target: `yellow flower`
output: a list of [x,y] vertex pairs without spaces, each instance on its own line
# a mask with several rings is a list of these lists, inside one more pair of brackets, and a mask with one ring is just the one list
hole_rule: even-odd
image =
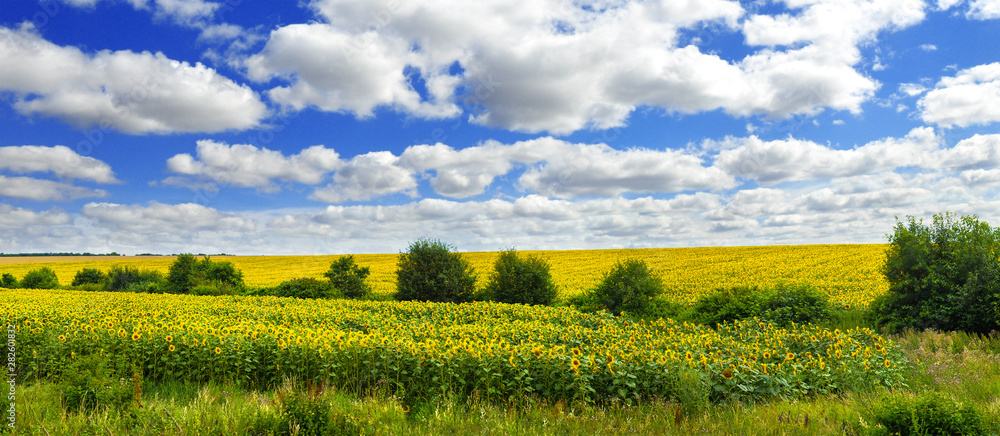
[[689,350],[687,353],[686,351],[685,359],[689,362],[693,360],[693,356],[691,352]]
[[165,338],[165,339],[167,342],[171,342],[173,341],[173,337],[171,335],[167,335]]
[[724,378],[728,380],[733,378],[734,377],[734,373],[732,369],[731,368],[727,368],[723,370],[722,375]]
[[791,352],[788,352],[786,355],[786,360],[791,360],[795,359],[795,354]]
[[133,335],[131,337],[133,341],[135,341],[141,338],[141,333],[140,335],[137,331],[136,333],[133,333]]
[[175,347],[174,345],[170,345],[168,349],[172,352],[175,351]]
[[577,348],[573,348],[571,351],[574,356],[578,357],[581,355],[581,351]]
[[63,342],[67,341],[66,340],[66,337],[63,335],[59,335],[58,339]]
[[766,360],[771,358],[771,353],[769,351],[765,351],[763,354],[763,358]]
[[571,361],[571,366],[575,369],[580,367],[581,363],[578,359],[574,358]]
[[75,359],[75,352],[71,352],[71,359]]
[[214,351],[215,351],[215,354],[221,354],[222,350],[220,349],[222,348],[216,347]]

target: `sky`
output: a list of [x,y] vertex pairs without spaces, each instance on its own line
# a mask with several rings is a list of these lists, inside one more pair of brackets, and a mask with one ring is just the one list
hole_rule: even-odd
[[884,242],[898,219],[952,212],[1000,223],[1000,0],[561,1],[547,0],[304,0],[297,2],[253,0],[5,0],[0,8],[0,252],[307,254],[396,253],[420,238],[440,239],[461,251],[719,246]]

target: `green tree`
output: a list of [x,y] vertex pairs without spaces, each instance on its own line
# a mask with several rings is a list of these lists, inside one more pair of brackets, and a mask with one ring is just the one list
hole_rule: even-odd
[[77,272],[71,284],[74,287],[86,284],[99,284],[107,280],[107,275],[101,271],[94,268],[85,268]]
[[338,289],[346,298],[362,298],[368,295],[371,291],[365,280],[370,274],[370,267],[358,267],[355,263],[353,255],[348,255],[339,258],[332,263],[329,269],[324,275],[336,289]]
[[1000,228],[992,228],[975,215],[959,217],[953,213],[935,214],[930,226],[911,216],[906,223],[897,222],[893,233],[887,236],[889,242],[883,273],[890,285],[889,293],[875,300],[870,306],[870,313],[876,325],[896,331],[906,328],[952,330],[986,333],[1000,328]]
[[0,288],[14,288],[18,287],[18,281],[15,276],[9,273],[4,273],[0,279]]
[[27,289],[55,289],[60,286],[55,272],[50,267],[42,267],[42,268],[29,271],[21,281],[19,287]]
[[475,289],[475,281],[474,270],[470,263],[459,254],[451,251],[451,247],[438,240],[421,239],[410,244],[408,251],[400,254],[397,265],[397,291],[395,298],[402,301],[410,300],[440,302],[463,302],[472,300]]
[[[237,270],[231,262],[221,262],[213,261],[207,256],[199,261],[191,254],[181,254],[170,266],[167,277],[167,287],[169,292],[176,293],[191,293],[191,290],[197,287],[200,294],[231,294],[236,293],[243,288],[243,276],[241,271]],[[213,291],[207,287],[215,287],[219,292]]]
[[505,303],[515,303],[535,305],[548,305],[554,300],[557,294],[557,289],[551,278],[550,265],[543,259],[533,256],[523,258],[513,249],[502,251],[494,265],[494,271],[490,276],[484,292],[487,299]]
[[610,271],[605,274],[601,282],[589,293],[589,299],[595,302],[609,312],[617,315],[623,312],[635,314],[643,314],[657,297],[663,293],[664,287],[662,281],[644,261],[636,259],[628,259],[617,263]]

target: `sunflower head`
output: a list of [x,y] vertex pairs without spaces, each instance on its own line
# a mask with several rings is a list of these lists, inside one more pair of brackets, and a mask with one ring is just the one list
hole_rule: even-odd
[[220,347],[216,347],[215,350],[214,348],[215,354],[221,354],[222,351]]
[[731,368],[727,368],[723,370],[722,375],[725,379],[729,380],[733,378],[734,377],[734,373],[732,369]]
[[170,345],[168,349],[169,349],[170,352],[175,351],[175,347],[174,345]]
[[574,369],[574,370],[580,367],[581,363],[577,358],[573,358],[571,361],[571,365]]
[[141,334],[137,332],[135,333],[133,333],[133,335],[131,337],[133,341],[135,341],[141,338]]

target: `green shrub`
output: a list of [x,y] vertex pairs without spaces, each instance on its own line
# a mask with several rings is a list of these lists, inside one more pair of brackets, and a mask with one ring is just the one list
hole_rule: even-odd
[[617,315],[626,312],[632,314],[640,314],[649,310],[649,306],[653,300],[662,294],[664,289],[662,281],[648,266],[644,261],[635,259],[620,261],[608,272],[604,276],[601,282],[590,293],[588,299],[609,312]]
[[4,273],[0,279],[0,287],[5,288],[18,288],[18,281],[15,276],[9,273]]
[[459,254],[451,251],[451,247],[437,240],[422,239],[410,244],[408,251],[400,254],[397,265],[397,291],[394,296],[396,300],[405,301],[412,300],[438,302],[466,302],[473,298],[476,280],[472,265]]
[[94,268],[85,268],[77,272],[71,284],[71,286],[75,287],[86,284],[101,284],[107,279],[107,275],[101,271]]
[[895,397],[883,402],[874,412],[874,421],[869,433],[873,435],[966,435],[971,436],[987,434],[979,412],[970,406],[961,406],[937,393],[931,393],[914,398]]
[[749,318],[757,316],[761,313],[761,308],[763,292],[758,287],[742,286],[737,286],[729,288],[720,288],[699,298],[693,305],[690,312],[690,317],[693,322],[713,327],[720,323]]
[[802,284],[798,285],[789,285],[781,283],[774,288],[765,290],[760,297],[759,302],[760,312],[758,316],[773,323],[778,326],[786,327],[793,323],[799,324],[824,322],[834,319],[835,313],[826,295],[811,286]]
[[207,256],[200,261],[190,254],[180,254],[169,268],[167,278],[166,290],[172,293],[191,293],[192,289],[199,286],[208,285],[218,289],[218,294],[235,294],[243,289],[243,276],[241,271],[237,270],[231,262],[221,262],[213,261]]
[[330,403],[324,400],[320,395],[321,390],[308,387],[306,391],[292,391],[287,393],[279,392],[279,409],[276,413],[258,412],[251,425],[251,434],[263,434],[283,436],[288,435],[328,435],[332,436],[369,434],[370,432],[362,422],[350,414],[336,412]]
[[484,291],[485,299],[506,303],[516,303],[534,305],[548,305],[554,300],[557,294],[557,289],[552,280],[549,264],[542,258],[531,256],[525,258],[519,257],[516,250],[502,250],[494,265],[494,270],[491,275]]
[[371,290],[364,280],[370,275],[370,267],[358,267],[354,261],[353,255],[347,255],[339,258],[331,264],[330,268],[324,275],[336,289],[338,289],[343,296],[349,298],[362,298],[370,294]]
[[164,285],[164,279],[161,272],[153,270],[140,270],[135,267],[116,265],[111,268],[108,273],[108,277],[104,284],[103,290],[107,292],[146,292],[151,289],[158,289]]
[[108,357],[92,354],[90,355],[76,356],[64,369],[59,378],[59,387],[62,392],[65,409],[73,411],[82,410],[89,411],[99,407],[105,407],[121,410],[133,403],[135,390],[130,373],[112,363]]
[[897,221],[894,233],[886,236],[889,241],[883,273],[890,285],[889,293],[876,299],[869,307],[872,323],[895,332],[905,328],[967,331],[985,334],[993,330],[1000,330],[1000,261],[1000,228],[992,228],[975,215],[956,218],[955,214],[934,214],[933,223],[929,226],[911,216],[906,224]]
[[20,283],[20,287],[26,289],[56,289],[60,286],[55,272],[51,268],[43,267],[42,268],[29,271],[21,281]]
[[280,297],[289,297],[305,299],[337,298],[342,296],[338,290],[332,283],[312,278],[299,278],[283,282],[275,287],[265,289],[261,291],[262,294]]

